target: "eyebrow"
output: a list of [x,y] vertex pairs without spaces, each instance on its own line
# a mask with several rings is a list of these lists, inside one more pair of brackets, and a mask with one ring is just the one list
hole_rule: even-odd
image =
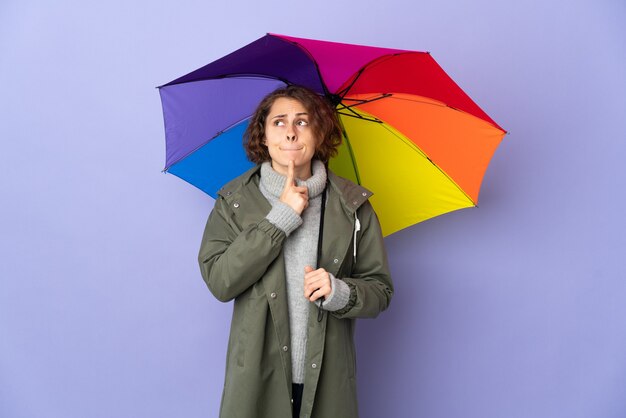
[[[281,114],[271,117],[271,119],[280,118],[286,117],[288,115],[286,114]],[[299,112],[301,113],[296,113],[296,116],[308,115],[308,113],[306,112]]]

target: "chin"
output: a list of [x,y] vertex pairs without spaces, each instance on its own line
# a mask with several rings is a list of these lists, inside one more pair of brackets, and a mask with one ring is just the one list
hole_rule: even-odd
[[291,157],[286,157],[279,160],[279,164],[286,166],[288,166],[289,162],[289,161],[293,160],[295,165],[295,166],[299,167],[300,166],[307,165],[312,160],[305,158],[307,157],[299,156],[289,156]]

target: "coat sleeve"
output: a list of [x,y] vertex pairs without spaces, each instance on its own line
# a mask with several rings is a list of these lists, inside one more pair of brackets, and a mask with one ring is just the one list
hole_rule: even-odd
[[264,218],[257,223],[246,226],[241,229],[232,220],[233,215],[225,199],[219,196],[208,219],[204,232],[198,257],[201,273],[209,289],[218,300],[225,302],[233,299],[250,287],[262,277],[268,267],[280,253],[285,236],[284,232]]
[[378,219],[370,203],[366,202],[358,211],[362,229],[357,239],[357,256],[350,277],[340,277],[343,281],[347,283],[350,288],[350,298],[347,305],[343,309],[330,313],[339,318],[375,317],[389,306],[393,293],[393,285],[390,274],[382,233]]

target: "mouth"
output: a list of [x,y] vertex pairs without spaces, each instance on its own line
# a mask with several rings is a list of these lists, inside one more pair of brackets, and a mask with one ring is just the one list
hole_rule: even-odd
[[288,148],[280,147],[280,150],[283,151],[299,151],[303,149],[305,147],[293,148]]

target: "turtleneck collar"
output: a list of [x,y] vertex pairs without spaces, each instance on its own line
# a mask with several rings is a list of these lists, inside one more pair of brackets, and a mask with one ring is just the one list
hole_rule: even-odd
[[[296,179],[297,186],[307,186],[309,199],[312,199],[321,194],[325,187],[327,179],[327,173],[324,164],[318,160],[313,160],[311,165],[312,175],[309,179],[305,180]],[[284,188],[286,177],[273,169],[270,161],[262,163],[260,171],[261,175],[261,182],[266,190],[275,197],[279,198]]]

